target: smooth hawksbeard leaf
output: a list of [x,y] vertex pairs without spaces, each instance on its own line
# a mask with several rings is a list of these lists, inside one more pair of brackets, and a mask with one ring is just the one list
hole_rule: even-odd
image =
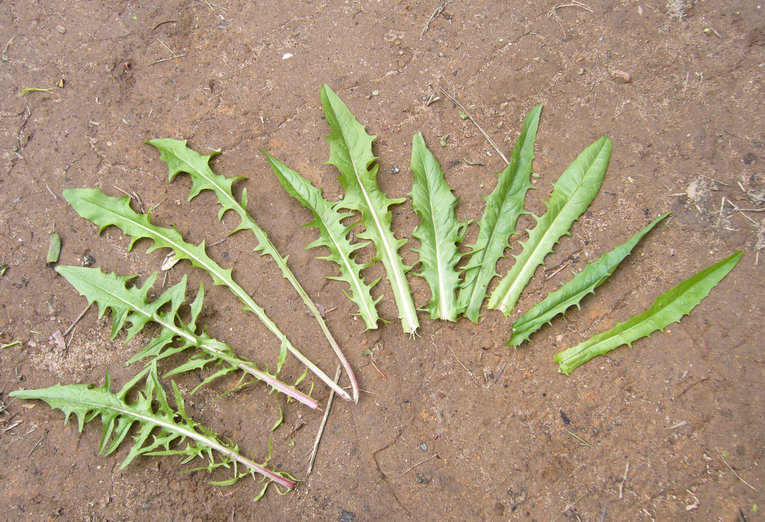
[[565,171],[554,185],[550,199],[546,202],[547,212],[541,217],[534,216],[537,222],[535,228],[531,230],[520,254],[515,257],[515,263],[493,292],[489,301],[488,308],[501,310],[506,316],[510,315],[521,293],[533,275],[536,269],[563,235],[570,235],[569,230],[571,226],[586,209],[596,196],[602,184],[610,160],[611,142],[608,138],[603,137],[585,149]]
[[281,255],[269,238],[265,230],[261,228],[247,211],[247,191],[243,188],[241,202],[235,198],[232,191],[234,182],[245,178],[237,177],[228,178],[213,172],[209,165],[212,155],[203,155],[188,147],[185,140],[157,139],[147,142],[159,150],[162,159],[168,165],[170,182],[179,174],[185,172],[191,177],[192,185],[189,196],[190,201],[205,189],[215,193],[221,207],[218,215],[219,221],[229,209],[240,217],[240,224],[231,234],[244,230],[249,230],[255,235],[257,242],[254,250],[270,256],[276,263],[285,279],[291,284],[313,315],[349,377],[352,386],[354,402],[358,402],[359,392],[358,385],[353,371],[341,349],[330,331],[317,307],[287,264],[287,258]]
[[428,283],[432,297],[426,308],[430,313],[430,317],[453,321],[457,320],[459,310],[456,295],[460,275],[456,267],[461,257],[457,245],[464,236],[466,225],[457,220],[455,212],[457,201],[446,181],[438,161],[428,149],[420,132],[413,136],[412,154],[410,167],[413,173],[413,185],[411,194],[413,208],[421,220],[421,224],[411,234],[420,241],[420,248],[415,250],[419,255],[421,270],[417,275],[424,278]]
[[282,187],[303,206],[312,212],[314,219],[305,226],[317,227],[320,234],[318,239],[307,246],[307,249],[322,247],[328,247],[329,255],[316,258],[336,263],[341,272],[339,277],[327,276],[327,278],[348,283],[350,287],[350,294],[346,293],[347,297],[356,304],[367,329],[376,329],[379,318],[376,306],[382,296],[375,300],[371,297],[371,289],[380,279],[368,285],[360,272],[372,264],[361,264],[355,261],[355,252],[369,243],[359,242],[352,244],[348,239],[348,232],[358,224],[344,225],[342,221],[353,215],[349,212],[338,212],[333,204],[324,199],[322,191],[314,186],[297,172],[291,169],[265,151],[263,151]]
[[598,355],[602,355],[622,345],[631,346],[632,342],[661,330],[690,313],[735,266],[742,256],[742,252],[738,251],[729,257],[693,275],[657,298],[650,308],[638,315],[618,324],[613,328],[597,335],[588,340],[555,355],[554,361],[559,363],[559,369],[561,373],[569,374],[575,369]]
[[[203,469],[213,470],[219,467],[234,467],[234,480],[255,473],[262,475],[267,480],[289,489],[295,486],[286,473],[274,472],[240,454],[236,446],[221,442],[213,432],[189,417],[186,413],[183,400],[176,385],[172,383],[175,397],[176,409],[170,406],[167,395],[158,379],[155,360],[150,366],[129,382],[117,393],[112,392],[108,373],[102,388],[87,384],[57,385],[42,389],[13,391],[10,395],[21,399],[42,400],[52,408],[61,410],[65,415],[65,422],[73,415],[77,418],[78,428],[81,433],[85,424],[100,415],[103,425],[102,437],[99,446],[99,454],[108,455],[117,450],[130,433],[133,426],[137,428],[131,439],[132,447],[119,469],[126,466],[139,455],[179,455],[185,457],[184,463],[196,458],[206,459],[208,463]],[[134,402],[128,402],[126,395],[146,375],[145,389],[138,392]],[[241,472],[237,471],[237,464],[244,466],[247,471]]]
[[351,396],[337,384],[294,346],[267,314],[233,278],[231,269],[224,269],[209,257],[206,253],[204,240],[200,245],[193,245],[185,241],[175,228],[163,228],[151,224],[149,215],[137,213],[130,208],[130,199],[127,195],[120,198],[107,196],[97,189],[68,189],[63,192],[63,196],[80,215],[96,224],[102,231],[109,226],[114,225],[131,237],[130,249],[139,239],[146,238],[152,240],[153,244],[148,248],[148,252],[161,248],[171,248],[178,259],[187,259],[195,266],[203,269],[212,277],[214,284],[226,287],[245,304],[244,309],[253,312],[260,320],[281,342],[281,351],[277,368],[278,374],[287,352],[291,353],[337,393],[346,400],[351,400]]
[[544,325],[548,323],[558,314],[564,314],[566,310],[572,306],[579,308],[580,301],[588,294],[594,293],[595,289],[606,281],[642,238],[661,221],[671,214],[667,213],[659,217],[631,238],[626,242],[600,257],[596,262],[590,263],[570,281],[564,285],[558,290],[547,295],[545,299],[513,323],[513,332],[508,344],[517,347]]
[[196,299],[191,305],[191,321],[185,325],[178,316],[178,310],[186,301],[186,275],[179,283],[168,289],[153,301],[148,302],[148,294],[157,278],[156,272],[147,278],[143,287],[126,285],[137,276],[119,276],[113,273],[103,273],[100,269],[71,266],[60,266],[55,269],[61,275],[91,303],[96,302],[99,308],[99,317],[103,316],[107,309],[111,309],[113,322],[112,339],[126,324],[130,324],[125,342],[131,339],[150,322],[160,325],[160,332],[143,348],[129,360],[128,364],[150,357],[156,360],[166,358],[192,347],[200,351],[189,361],[170,371],[167,376],[190,370],[200,370],[212,363],[223,363],[223,368],[204,380],[195,390],[216,378],[239,369],[270,385],[273,389],[283,393],[312,408],[317,408],[317,402],[294,388],[280,381],[273,375],[261,370],[251,361],[238,357],[230,346],[204,333],[196,334],[196,320],[201,310],[205,292],[201,285]]
[[406,274],[407,269],[398,253],[399,248],[407,241],[403,239],[395,239],[391,229],[392,214],[388,207],[404,202],[404,198],[388,199],[378,187],[376,158],[371,151],[374,137],[367,134],[364,126],[360,124],[339,97],[327,86],[323,84],[321,94],[325,116],[332,132],[327,138],[330,148],[329,163],[335,166],[340,173],[339,179],[345,190],[345,195],[338,208],[359,211],[365,230],[356,235],[361,238],[371,240],[375,245],[378,257],[383,263],[394,294],[404,332],[414,334],[419,326],[417,315]]
[[489,283],[496,275],[496,264],[503,255],[509,238],[514,232],[518,217],[525,213],[523,207],[526,194],[531,185],[530,180],[534,155],[533,149],[543,105],[536,105],[525,119],[520,135],[514,146],[510,162],[506,168],[498,176],[497,186],[486,199],[486,207],[479,225],[479,234],[475,244],[470,245],[471,256],[465,267],[464,283],[459,294],[459,304],[467,318],[477,323]]

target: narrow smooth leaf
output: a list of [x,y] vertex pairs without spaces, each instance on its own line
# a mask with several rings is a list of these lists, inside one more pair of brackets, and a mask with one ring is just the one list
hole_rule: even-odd
[[580,302],[586,295],[592,293],[611,276],[618,266],[631,252],[638,242],[660,222],[671,214],[667,213],[659,217],[627,241],[600,257],[597,261],[590,263],[570,281],[564,285],[558,290],[547,295],[545,299],[525,314],[516,320],[513,326],[513,332],[508,344],[517,347],[545,324],[549,323],[556,315],[564,314],[566,310],[572,306],[579,308]]
[[247,211],[247,194],[245,188],[240,202],[235,198],[232,191],[234,182],[245,178],[237,177],[228,178],[214,173],[208,164],[213,155],[203,155],[188,147],[185,140],[156,139],[148,142],[159,150],[162,160],[168,165],[170,182],[180,173],[187,172],[193,181],[189,197],[190,201],[203,191],[208,190],[214,192],[221,207],[218,217],[219,221],[227,211],[231,210],[240,216],[240,224],[231,234],[244,230],[249,230],[255,235],[257,242],[254,250],[270,256],[276,263],[285,279],[287,279],[312,313],[348,375],[352,385],[354,401],[358,401],[359,394],[358,385],[352,369],[326,324],[321,314],[312,300],[287,264],[287,259],[280,254],[269,238],[265,230],[261,228]]
[[[65,415],[65,423],[73,415],[77,418],[78,428],[81,433],[86,423],[101,415],[103,432],[99,447],[99,454],[108,455],[116,451],[127,437],[133,426],[137,426],[129,453],[121,465],[121,470],[139,455],[182,455],[189,460],[199,457],[206,458],[208,471],[238,463],[248,470],[243,473],[234,473],[237,479],[257,472],[267,480],[289,489],[294,488],[294,483],[283,473],[272,471],[240,454],[236,446],[224,443],[210,430],[190,418],[186,413],[177,386],[173,383],[176,399],[176,409],[171,407],[156,372],[156,362],[152,362],[150,366],[129,382],[117,394],[111,391],[110,380],[107,373],[104,386],[99,387],[88,384],[57,385],[44,389],[12,391],[10,395],[21,399],[45,401],[52,408],[61,410]],[[128,402],[126,395],[146,374],[146,383],[133,402]]]
[[377,159],[372,152],[372,143],[375,137],[367,134],[364,126],[360,124],[339,97],[328,86],[322,85],[321,97],[326,119],[332,132],[326,137],[330,147],[329,164],[334,165],[340,173],[339,179],[345,190],[345,197],[338,205],[338,209],[356,210],[360,213],[364,231],[357,234],[360,238],[370,240],[374,243],[378,257],[383,263],[394,294],[404,332],[414,335],[419,325],[416,311],[406,274],[407,270],[397,250],[407,241],[395,238],[391,229],[392,213],[388,207],[404,202],[404,198],[388,199],[377,185]]
[[506,168],[498,176],[497,186],[486,199],[486,207],[479,225],[479,234],[475,244],[470,245],[471,256],[465,267],[465,280],[459,294],[459,304],[465,316],[476,324],[479,320],[481,307],[485,298],[489,283],[497,274],[496,265],[508,246],[508,240],[513,233],[519,216],[525,213],[523,209],[524,201],[527,191],[531,188],[530,177],[532,173],[533,150],[536,139],[542,105],[538,105],[533,108],[524,121],[520,135],[514,146],[510,162]]
[[80,215],[96,224],[102,231],[109,226],[114,225],[131,237],[130,249],[139,239],[146,238],[152,240],[154,244],[148,248],[148,252],[161,248],[170,248],[178,258],[188,260],[195,266],[203,269],[212,277],[214,284],[226,287],[245,304],[244,309],[253,312],[261,321],[280,341],[280,346],[284,346],[316,375],[345,399],[351,400],[349,395],[292,344],[265,312],[233,278],[231,269],[224,269],[209,257],[206,253],[204,240],[200,245],[193,245],[185,241],[175,228],[163,228],[151,224],[149,215],[137,213],[131,209],[129,195],[118,198],[107,196],[97,189],[68,189],[63,192],[64,197]]
[[422,221],[411,234],[420,241],[420,248],[413,250],[418,253],[421,270],[417,275],[425,279],[430,287],[432,297],[426,308],[430,313],[430,317],[453,321],[457,320],[459,310],[456,293],[459,282],[460,274],[456,267],[461,257],[458,251],[458,244],[464,236],[466,224],[457,220],[455,210],[457,199],[446,182],[444,174],[437,160],[427,147],[421,133],[416,133],[413,138],[410,168],[413,173],[413,183],[411,195],[413,208]]
[[588,340],[555,355],[554,361],[558,363],[560,373],[569,374],[575,369],[598,355],[603,355],[620,346],[625,344],[631,347],[632,342],[661,330],[690,313],[735,266],[742,256],[742,252],[738,251],[729,257],[697,273],[658,297],[649,309]]
[[563,235],[570,235],[569,229],[595,198],[602,184],[609,163],[611,151],[611,141],[604,136],[585,149],[565,171],[554,185],[550,199],[546,202],[547,212],[541,217],[534,216],[537,222],[535,227],[531,230],[520,254],[515,257],[515,263],[493,292],[489,301],[488,308],[501,310],[506,316],[510,315],[521,293],[539,265],[544,263],[544,259]]
[[323,246],[329,248],[329,255],[317,258],[333,262],[340,268],[340,276],[327,278],[347,282],[350,287],[350,294],[345,295],[358,306],[358,314],[364,321],[367,329],[377,329],[379,318],[376,306],[382,296],[376,300],[371,297],[371,289],[380,279],[368,285],[360,273],[372,264],[361,264],[355,261],[355,252],[369,243],[364,240],[353,244],[348,240],[348,232],[357,225],[356,221],[350,225],[344,225],[343,221],[353,215],[349,212],[339,212],[334,205],[324,198],[321,191],[298,173],[285,165],[267,152],[263,151],[282,187],[303,206],[312,212],[314,219],[305,226],[317,227],[320,237],[305,248],[309,249]]
[[[205,334],[196,334],[194,322],[200,310],[204,293],[203,286],[192,306],[192,322],[188,325],[183,323],[178,316],[178,310],[185,302],[187,279],[185,275],[179,283],[168,289],[153,301],[148,303],[148,293],[157,277],[156,272],[149,276],[142,287],[126,285],[137,276],[119,276],[113,273],[104,273],[100,269],[72,266],[60,266],[55,269],[90,303],[96,302],[99,308],[99,317],[103,316],[107,309],[111,309],[113,322],[112,339],[126,323],[130,323],[125,343],[152,321],[161,327],[160,333],[153,338],[151,342],[130,359],[129,364],[151,356],[155,360],[168,357],[193,346],[209,357],[203,359],[197,358],[171,371],[168,375],[172,375],[188,369],[201,369],[211,363],[224,362],[230,370],[239,369],[266,383],[277,390],[312,408],[316,408],[318,402],[279,380],[275,376],[260,370],[256,363],[237,356],[230,346]],[[175,340],[181,343],[176,346],[171,346]]]

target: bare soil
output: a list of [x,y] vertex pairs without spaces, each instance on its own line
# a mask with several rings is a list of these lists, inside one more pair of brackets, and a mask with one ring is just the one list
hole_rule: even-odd
[[[468,2],[198,1],[136,2],[13,0],[0,3],[0,152],[0,261],[8,266],[0,281],[0,343],[19,343],[0,351],[0,439],[2,519],[133,519],[398,519],[757,520],[765,508],[763,359],[765,135],[765,12],[760,1],[700,1]],[[129,240],[113,227],[101,234],[68,206],[60,193],[69,187],[99,187],[108,194],[135,193],[163,227],[173,224],[192,242],[223,240],[238,222],[231,214],[218,223],[215,197],[207,192],[188,204],[188,176],[168,184],[166,167],[145,140],[159,137],[185,138],[199,152],[223,151],[213,162],[216,172],[245,177],[250,211],[270,235],[314,300],[328,310],[327,322],[354,366],[364,392],[358,405],[335,400],[313,473],[306,478],[306,458],[323,415],[251,386],[224,396],[237,378],[223,379],[189,397],[201,375],[179,377],[190,414],[259,460],[266,457],[268,436],[275,442],[272,465],[303,480],[294,492],[251,502],[260,487],[249,479],[227,488],[212,486],[205,472],[180,473],[177,458],[142,458],[118,472],[128,446],[107,458],[96,455],[101,424],[88,425],[82,433],[45,405],[10,399],[12,390],[80,382],[102,383],[107,370],[117,387],[138,370],[123,365],[152,331],[123,345],[124,333],[110,341],[110,319],[90,310],[60,347],[53,336],[68,327],[87,303],[45,263],[49,233],[54,227],[64,241],[60,263],[78,265],[87,253],[101,269],[145,277],[159,268],[166,251],[147,253],[144,241],[128,252]],[[491,310],[479,322],[444,323],[420,314],[421,330],[414,339],[403,334],[387,280],[375,287],[387,325],[366,332],[339,282],[325,280],[335,269],[303,249],[317,234],[301,227],[311,216],[282,190],[259,149],[267,149],[337,199],[343,192],[330,165],[319,96],[320,84],[330,85],[376,138],[380,186],[390,197],[405,197],[412,187],[409,160],[412,133],[422,131],[460,199],[458,217],[477,222],[504,162],[441,90],[454,95],[508,155],[524,117],[536,103],[545,103],[536,150],[534,190],[526,207],[538,215],[555,179],[583,148],[603,134],[614,140],[612,161],[601,194],[541,267],[510,319],[516,318],[585,265],[667,211],[674,212],[582,307],[552,322],[517,351],[505,346],[512,322]],[[682,323],[589,363],[568,377],[558,373],[552,355],[643,310],[664,290],[738,249],[746,251],[738,267]],[[240,232],[208,250],[266,309],[290,338],[331,375],[336,363],[319,329],[272,261],[255,255],[252,235]],[[244,355],[273,365],[279,352],[274,338],[221,287],[212,288],[206,275],[182,261],[169,272],[167,285],[188,274],[193,285],[203,282],[209,290],[201,322]],[[399,237],[409,238],[418,219],[407,202],[394,209],[393,227]],[[425,282],[410,276],[417,306],[424,306],[429,296]],[[296,379],[303,368],[292,358],[282,376]],[[416,260],[414,239],[401,250],[407,264]],[[329,389],[317,384],[313,394],[325,405]],[[281,403],[285,425],[270,433]],[[382,376],[362,353],[371,349]],[[503,274],[513,262],[509,255],[497,268]],[[367,277],[385,276],[377,265]],[[51,89],[21,95],[23,88]],[[534,222],[526,215],[519,231]]]

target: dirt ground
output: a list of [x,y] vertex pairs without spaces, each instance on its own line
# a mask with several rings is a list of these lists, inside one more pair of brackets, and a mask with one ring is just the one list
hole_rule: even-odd
[[[760,1],[627,0],[450,2],[424,1],[200,1],[134,2],[14,0],[0,3],[0,148],[2,152],[0,260],[7,267],[0,281],[0,343],[12,345],[0,351],[0,438],[2,519],[166,520],[259,518],[354,520],[394,519],[757,520],[765,507],[763,358],[765,151],[765,12]],[[145,240],[128,252],[129,242],[115,227],[99,232],[71,209],[61,195],[67,187],[98,187],[110,195],[135,192],[160,226],[175,224],[193,242],[223,240],[239,221],[231,214],[218,223],[215,197],[207,192],[188,204],[189,177],[167,183],[167,169],[145,140],[159,137],[185,138],[197,151],[221,150],[213,168],[220,174],[248,177],[249,210],[266,230],[315,301],[328,310],[327,321],[355,369],[363,391],[358,405],[335,400],[312,475],[306,476],[307,458],[323,413],[288,403],[256,384],[222,397],[237,381],[227,377],[189,396],[200,375],[178,377],[190,413],[259,461],[266,456],[269,435],[274,441],[273,466],[303,480],[294,492],[280,497],[273,488],[257,504],[251,501],[260,488],[250,479],[228,488],[212,486],[205,472],[181,474],[177,458],[142,458],[118,472],[128,445],[109,458],[96,455],[101,423],[88,424],[83,434],[45,405],[11,399],[9,391],[82,381],[101,384],[108,369],[119,386],[139,369],[122,365],[149,338],[150,330],[123,346],[124,333],[110,341],[110,319],[90,310],[60,346],[54,336],[68,327],[87,303],[45,263],[50,230],[56,229],[63,241],[61,263],[78,265],[87,253],[102,270],[145,277],[158,269],[167,251],[146,252]],[[469,119],[463,119],[441,89],[455,96],[508,155],[525,116],[536,103],[544,104],[535,157],[536,183],[525,208],[539,214],[553,182],[582,149],[603,134],[614,140],[612,163],[600,194],[523,293],[513,320],[602,253],[616,246],[663,212],[673,212],[583,306],[544,328],[518,351],[505,346],[512,322],[488,310],[478,324],[440,322],[420,314],[421,330],[414,340],[402,333],[388,282],[376,286],[382,315],[391,322],[369,332],[355,317],[343,283],[325,280],[335,268],[304,250],[317,231],[300,227],[311,217],[280,188],[259,149],[267,149],[337,199],[343,192],[328,158],[319,92],[322,82],[332,87],[376,139],[380,186],[390,197],[405,197],[411,189],[411,135],[422,130],[459,198],[459,219],[477,221],[503,162]],[[552,361],[553,354],[644,310],[662,291],[740,248],[746,251],[738,267],[682,322],[563,376]],[[289,337],[330,375],[337,364],[318,327],[272,261],[252,253],[253,236],[240,232],[208,250],[261,303]],[[201,323],[248,358],[274,364],[279,344],[224,288],[211,286],[208,276],[183,261],[169,272],[167,285],[186,275],[209,288]],[[407,238],[418,221],[408,201],[393,211],[396,235]],[[429,295],[425,281],[410,276],[416,304],[424,307]],[[295,380],[303,368],[290,358],[282,376]],[[416,260],[414,239],[401,250],[407,264]],[[317,384],[314,394],[325,405],[329,389]],[[285,425],[270,433],[282,404]],[[368,280],[384,275],[380,265],[368,270]],[[362,353],[370,349],[384,379]],[[503,275],[512,263],[510,256],[498,265]],[[26,87],[51,90],[20,94]],[[525,215],[519,231],[533,222]]]

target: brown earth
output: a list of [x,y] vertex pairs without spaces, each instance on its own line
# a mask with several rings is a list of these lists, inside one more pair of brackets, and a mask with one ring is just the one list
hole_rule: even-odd
[[[0,282],[0,342],[10,345],[0,353],[0,438],[2,519],[132,519],[407,519],[758,520],[765,505],[763,365],[763,264],[755,261],[763,245],[765,12],[760,1],[712,1],[456,2],[199,1],[135,2],[15,1],[0,4],[1,94],[0,261],[8,266]],[[166,251],[147,253],[145,240],[128,252],[129,241],[114,227],[101,234],[72,210],[60,195],[65,188],[95,186],[116,197],[121,189],[139,196],[160,226],[174,224],[192,242],[222,240],[238,223],[232,214],[217,223],[215,198],[208,192],[187,204],[188,176],[170,184],[157,152],[143,141],[158,137],[186,138],[197,151],[222,150],[213,167],[229,176],[246,176],[250,211],[276,244],[313,298],[328,310],[328,324],[346,352],[364,390],[358,405],[335,401],[313,473],[305,478],[306,460],[323,413],[291,404],[255,385],[222,397],[237,381],[227,377],[189,397],[199,375],[179,377],[190,414],[262,461],[269,436],[274,438],[273,466],[304,480],[293,493],[281,497],[273,489],[253,504],[259,486],[249,479],[227,488],[212,486],[205,472],[179,474],[178,459],[144,457],[118,472],[128,445],[106,458],[97,455],[98,421],[79,434],[74,422],[63,426],[61,412],[7,396],[13,389],[81,382],[101,383],[108,369],[119,386],[138,370],[122,365],[151,331],[124,345],[109,339],[110,321],[90,309],[61,347],[52,336],[68,328],[86,301],[44,262],[53,227],[63,239],[62,264],[79,264],[86,253],[104,270],[145,277],[159,268]],[[492,310],[477,324],[439,322],[420,314],[421,330],[414,340],[402,333],[387,280],[377,286],[382,315],[392,322],[366,333],[340,283],[325,280],[335,269],[303,249],[317,233],[300,227],[310,216],[282,190],[258,149],[267,149],[337,198],[342,191],[328,157],[318,90],[329,83],[376,138],[380,186],[391,197],[405,197],[412,187],[409,160],[412,133],[422,130],[460,200],[458,217],[478,221],[503,160],[440,90],[454,94],[507,155],[531,106],[545,103],[536,150],[537,190],[530,194],[526,209],[540,214],[553,181],[584,147],[603,134],[614,139],[612,163],[599,197],[547,260],[547,274],[569,263],[546,282],[542,267],[523,295],[514,319],[594,258],[623,241],[661,213],[674,212],[582,307],[544,328],[519,350],[506,348],[511,322]],[[552,355],[644,309],[665,289],[738,249],[746,251],[738,267],[680,324],[586,364],[568,377],[558,373]],[[209,249],[311,358],[331,374],[336,363],[317,326],[271,260],[252,254],[252,236],[242,232]],[[248,357],[273,364],[279,349],[272,336],[221,287],[210,288],[209,277],[184,262],[169,271],[168,285],[185,275],[209,288],[202,319],[210,331]],[[408,238],[418,221],[408,202],[394,209],[394,231]],[[427,285],[411,276],[417,306],[427,303]],[[303,370],[292,358],[282,376],[295,379]],[[407,264],[416,261],[414,240],[401,249]],[[271,434],[279,403],[284,407],[284,425]],[[361,354],[369,348],[386,381]],[[317,384],[315,395],[325,405],[329,390]],[[51,88],[50,92],[19,93],[26,88]],[[511,266],[510,257],[499,262],[500,274]],[[367,277],[385,275],[376,265]]]

